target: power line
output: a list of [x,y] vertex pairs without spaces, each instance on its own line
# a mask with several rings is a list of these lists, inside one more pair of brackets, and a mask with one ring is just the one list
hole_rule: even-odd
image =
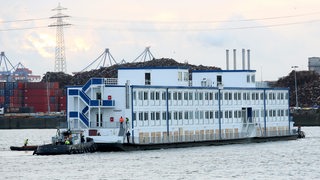
[[[99,30],[118,31],[123,31],[142,32],[181,32],[186,31],[184,32],[201,31],[209,31],[228,30],[232,30],[251,29],[266,28],[277,27],[295,25],[304,24],[315,23],[320,22],[320,19],[316,19],[314,20],[304,21],[288,23],[271,24],[267,25],[246,26],[235,27],[217,28],[192,28],[194,29],[188,28],[179,28],[181,29],[174,28],[170,29],[170,28],[163,29],[165,28],[159,29],[155,29],[135,28],[128,28],[122,29],[124,28],[106,27],[94,28],[95,30]],[[75,25],[75,28],[80,27],[82,29],[88,26],[84,25]],[[93,29],[92,27],[88,27],[88,29]]]
[[38,26],[36,27],[29,27],[15,28],[1,29],[0,30],[1,32],[8,31],[15,31],[24,30],[37,29],[44,28],[48,28],[48,26]]
[[113,19],[102,19],[86,17],[74,17],[72,18],[76,20],[79,19],[78,21],[82,21],[87,19],[87,21],[100,21],[106,23],[132,23],[151,24],[209,24],[227,22],[239,22],[258,21],[266,20],[283,19],[294,18],[299,17],[313,15],[320,14],[320,12],[311,12],[313,13],[308,13],[292,15],[282,16],[278,16],[259,18],[244,19],[230,20],[215,20],[209,21],[211,20],[205,21],[155,21],[149,20],[151,21],[145,20],[146,21],[140,20],[133,20]]
[[14,20],[0,21],[0,25],[2,23],[6,23],[21,22],[36,21],[41,20],[47,20],[50,18],[36,18],[32,19],[28,19]]
[[[128,28],[124,29],[120,28],[115,28],[114,26],[110,28],[100,28],[102,29],[106,29],[112,31],[126,31],[141,32],[164,31],[172,32],[177,31],[204,31],[225,30],[229,30],[252,29],[261,28],[276,27],[294,25],[312,23],[319,22],[320,20],[320,19],[314,19],[316,20],[311,20],[296,22],[287,23],[271,24],[267,25],[247,26],[238,27],[216,28],[206,28],[192,29],[188,28],[176,29],[177,28],[169,29],[170,28],[164,29],[142,29],[144,28],[138,29]],[[301,14],[296,15],[284,16],[280,16],[261,18],[252,19],[234,20],[227,20],[223,21],[219,20],[215,21],[163,21],[154,21],[156,22],[148,21],[138,21],[116,20],[105,20],[99,19],[105,23],[134,23],[132,22],[139,23],[137,22],[144,23],[164,23],[162,24],[168,23],[170,24],[175,23],[179,24],[184,23],[192,24],[193,23],[206,23],[229,22],[237,22],[254,21],[272,19],[280,19],[296,17],[311,15],[315,14],[319,14],[320,12],[315,12],[311,13]],[[47,26],[38,26],[34,27],[11,28],[4,29],[0,29],[0,32],[7,31],[27,30],[34,29],[47,28]],[[18,20],[2,21],[2,23],[17,22],[39,20],[50,19],[48,18],[37,18],[35,19],[26,19]],[[91,26],[87,28],[92,29],[91,25],[82,25],[78,24],[80,25],[74,25],[76,29],[78,27],[82,27]],[[84,16],[82,19],[86,19]],[[74,18],[78,18],[80,17],[76,17]],[[89,19],[91,18],[86,18]]]

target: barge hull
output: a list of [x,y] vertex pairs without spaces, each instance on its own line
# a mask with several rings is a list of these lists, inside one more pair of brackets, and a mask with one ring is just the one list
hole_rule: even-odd
[[174,148],[184,148],[189,147],[210,146],[217,146],[219,145],[238,144],[257,143],[275,141],[295,140],[299,137],[296,135],[288,135],[286,136],[282,136],[260,137],[245,138],[233,139],[216,140],[212,141],[194,141],[190,142],[170,143],[149,144],[145,144],[123,143],[96,143],[97,147],[97,151],[107,152],[112,151],[126,151],[147,150],[165,149]]

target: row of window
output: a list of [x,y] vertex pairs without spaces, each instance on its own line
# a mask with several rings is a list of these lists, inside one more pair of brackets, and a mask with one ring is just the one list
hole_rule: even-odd
[[[180,120],[187,121],[191,124],[189,120],[203,120],[210,120],[219,119],[219,111],[170,111],[167,115],[167,112],[163,111],[152,111],[150,112],[146,111],[142,112],[134,112],[133,119],[136,123],[136,120],[141,121],[152,121],[151,124],[160,125],[160,122],[156,123],[155,121],[166,120],[168,114],[168,119],[172,124],[171,120]],[[229,110],[224,111],[220,111],[220,118],[228,121],[221,121],[226,123],[239,122],[252,122],[252,118],[264,117],[264,110],[251,110],[252,117],[247,117],[248,112],[245,110],[234,110],[236,111]],[[266,117],[279,117],[279,120],[287,120],[288,114],[288,110],[280,109],[276,110],[267,110]],[[215,121],[208,121],[213,123]],[[233,118],[236,121],[232,121]]]
[[[168,93],[168,100],[211,100],[216,99],[214,100],[219,100],[218,92],[202,92],[200,91],[193,92],[184,91],[186,92],[176,91],[172,91],[174,92],[169,91]],[[228,92],[223,92],[225,93],[220,93],[220,99],[229,100],[263,100],[264,98],[264,93],[262,92]],[[161,100],[166,100],[167,96],[167,93],[164,91],[134,91],[133,94],[133,99],[136,100]],[[288,100],[288,93],[281,92],[277,93],[273,92],[269,92],[271,93],[267,93],[265,98],[271,100]]]

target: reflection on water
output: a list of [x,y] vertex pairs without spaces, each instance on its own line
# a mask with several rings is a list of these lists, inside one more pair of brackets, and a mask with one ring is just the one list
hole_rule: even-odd
[[23,145],[24,138],[29,138],[29,144],[39,144],[48,143],[56,130],[52,129],[48,130],[39,129],[33,130],[0,130],[0,177],[3,179],[65,179],[69,178],[74,179],[220,179],[228,179],[232,178],[237,179],[311,179],[320,177],[320,172],[318,169],[320,166],[319,156],[320,140],[320,127],[308,127],[303,129],[306,133],[307,137],[303,139],[288,141],[233,145],[200,147],[159,150],[126,152],[99,152],[86,154],[70,155],[46,156],[33,156],[31,152],[17,152],[8,150],[10,145],[14,145],[18,146]]

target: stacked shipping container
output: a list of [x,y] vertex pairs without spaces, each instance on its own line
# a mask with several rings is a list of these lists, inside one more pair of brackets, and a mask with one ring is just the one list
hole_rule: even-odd
[[65,94],[64,90],[59,88],[59,82],[47,82],[49,83],[43,82],[0,82],[0,106],[4,107],[6,112],[15,112],[13,113],[22,112],[28,113],[33,112],[60,112],[66,110],[66,101]]

